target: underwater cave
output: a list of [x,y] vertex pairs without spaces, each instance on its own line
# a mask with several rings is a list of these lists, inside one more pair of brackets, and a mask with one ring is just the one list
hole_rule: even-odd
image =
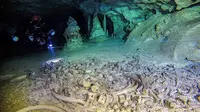
[[[66,42],[66,40],[64,36],[63,37],[64,32],[67,27],[67,20],[68,22],[70,16],[74,18],[77,22],[77,24],[80,28],[80,33],[84,39],[85,38],[89,35],[86,17],[84,15],[83,11],[75,7],[74,7],[66,5],[64,6],[67,7],[66,13],[65,11],[62,7],[58,9],[55,9],[47,14],[40,14],[40,12],[25,15],[18,13],[12,13],[10,12],[6,13],[5,11],[1,10],[2,14],[1,23],[2,27],[1,28],[1,41],[0,47],[1,45],[1,51],[0,55],[2,58],[7,57],[5,58],[15,55],[23,55],[26,53],[30,53],[40,51],[41,46],[34,45],[36,44],[34,43],[27,43],[25,44],[26,39],[25,34],[26,30],[30,27],[32,27],[30,24],[31,19],[33,15],[38,15],[42,18],[42,22],[46,24],[45,25],[44,27],[39,33],[47,32],[47,30],[54,29],[55,31],[55,36],[52,37],[52,42],[54,46],[60,46],[60,48],[64,48],[63,47]],[[19,36],[20,40],[19,42],[12,42],[10,38],[11,38],[11,34],[8,33],[10,29],[16,30],[16,31],[15,35]],[[19,52],[18,49],[22,49]],[[41,50],[46,50],[43,46],[44,49]]]
[[200,0],[167,0],[161,1],[157,0],[144,0],[140,1],[136,0],[0,0],[0,7],[0,96],[0,112],[32,112],[37,111],[47,112],[51,111],[56,112],[200,112],[200,39],[200,9]]
[[[105,19],[107,20],[104,20],[104,15],[100,14],[98,14],[98,17],[101,24],[101,26],[104,30],[104,31],[108,32],[109,36],[112,36],[114,33],[114,25],[112,19],[111,21],[111,17],[110,19],[109,17],[105,15]],[[105,28],[104,26],[104,22],[106,22]]]

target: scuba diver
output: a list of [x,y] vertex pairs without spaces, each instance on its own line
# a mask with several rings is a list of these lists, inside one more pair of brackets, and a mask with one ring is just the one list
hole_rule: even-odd
[[37,15],[34,15],[31,19],[30,23],[27,29],[26,34],[29,40],[29,41],[34,42],[40,45],[40,46],[44,46],[46,44],[48,45],[50,43],[51,39],[51,37],[55,35],[55,30],[52,29],[48,32],[44,31],[46,30],[45,22],[43,22],[41,17]]
[[47,27],[47,25],[45,25],[45,22],[43,22],[41,17],[37,15],[34,15],[33,17],[25,22],[23,20],[23,22],[16,25],[9,25],[5,27],[2,31],[4,33],[1,33],[5,39],[5,40],[9,42],[9,41],[15,43],[16,45],[19,44],[34,45],[38,46],[38,45],[43,47],[47,45],[49,48],[49,45],[52,46],[51,38],[55,35],[55,30],[50,27]]
[[7,26],[6,28],[5,26],[4,32],[6,32],[6,35],[9,36],[9,40],[11,38],[13,42],[18,42],[19,40],[19,38],[16,34],[17,30],[16,26]]
[[40,16],[36,15],[34,15],[31,19],[31,20],[28,26],[25,34],[26,34],[29,40],[29,41],[39,43],[39,45],[44,45],[46,42],[44,38],[45,37],[43,29],[44,31],[44,28],[43,28],[45,24],[46,23],[42,23],[42,18]]

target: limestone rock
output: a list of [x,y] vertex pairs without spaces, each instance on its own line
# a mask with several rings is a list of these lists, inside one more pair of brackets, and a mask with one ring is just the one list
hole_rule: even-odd
[[[175,53],[174,55],[176,60],[181,60],[181,59],[183,60],[184,58],[188,60],[198,62],[200,61],[200,57],[199,55],[200,51],[197,47],[196,45],[199,45],[197,44],[199,39],[198,40],[198,36],[200,33],[197,31],[200,27],[200,23],[196,23],[196,25],[192,28],[187,31],[185,36],[183,36],[179,43],[178,43],[174,52]],[[187,44],[185,43],[186,41],[187,43]]]
[[65,30],[64,34],[63,34],[66,39],[67,42],[65,46],[66,46],[66,49],[70,49],[70,50],[82,47],[82,38],[79,32],[80,29],[78,25],[77,24],[76,20],[74,18],[70,17],[68,23],[67,21],[68,26]]
[[80,30],[79,26],[77,24],[76,20],[74,18],[70,17],[69,18],[69,19],[67,23],[68,26],[66,30],[68,31],[64,33],[65,38],[67,38],[67,39],[73,36],[80,36],[79,30]]
[[106,16],[107,14],[108,18],[109,16],[112,21],[113,21],[114,25],[114,31],[115,35],[119,38],[124,38],[122,37],[126,34],[123,28],[125,27],[127,23],[126,22],[128,21],[124,21],[122,18],[122,15],[116,13],[112,11],[113,12],[107,12]]
[[10,12],[27,13],[27,14],[32,13],[37,13],[48,14],[54,12],[55,14],[55,10],[62,9],[61,12],[68,12],[69,10],[69,5],[73,7],[80,7],[80,9],[84,11],[86,14],[103,13],[104,13],[113,9],[114,8],[124,6],[131,8],[140,8],[146,10],[157,10],[161,12],[163,11],[168,12],[170,12],[176,8],[178,10],[183,9],[181,8],[186,8],[192,5],[196,4],[200,2],[200,0],[131,0],[133,1],[129,0],[103,0],[99,1],[87,0],[74,0],[76,1],[70,0],[62,0],[58,1],[50,0],[46,2],[39,0],[34,0],[30,1],[24,0],[11,0],[6,2],[12,6],[12,8],[11,9],[9,5],[2,6],[4,9],[5,10]]
[[107,36],[106,33],[101,26],[100,22],[97,16],[95,18],[94,16],[93,23],[93,27],[91,33],[90,40],[96,42],[101,42],[107,40]]
[[144,10],[131,10],[127,7],[118,7],[120,8],[116,8],[113,10],[123,15],[124,18],[129,21],[132,22],[132,20],[139,18],[142,18],[142,14],[146,13],[142,11]]
[[[131,47],[132,48],[138,45],[139,45],[143,44],[142,49],[145,50],[145,49],[149,51],[151,49],[157,50],[162,52],[166,56],[179,62],[183,62],[187,60],[198,62],[200,61],[200,57],[198,54],[200,53],[199,46],[199,42],[198,35],[200,35],[198,31],[197,31],[200,27],[199,22],[200,14],[198,13],[200,10],[198,7],[194,7],[189,9],[185,9],[173,14],[168,14],[164,15],[158,14],[151,17],[147,20],[143,22],[142,22],[135,27],[133,29],[129,34],[127,37],[127,41],[126,42],[127,46]],[[131,43],[135,43],[134,45]]]
[[[157,24],[164,19],[162,18],[164,17],[157,15],[150,17],[149,19],[143,22],[142,21],[140,25],[139,23],[129,34],[126,38],[127,42],[130,42],[135,39],[132,38],[135,38],[137,40],[138,39],[144,42],[147,38],[154,38],[156,36],[155,27],[155,26],[159,26]],[[156,22],[155,20],[156,18]],[[160,28],[159,29],[160,31]],[[149,33],[150,32],[152,33]]]
[[196,4],[200,2],[200,0],[174,0],[177,5],[176,9],[179,10],[183,8],[189,7],[190,6],[194,4]]
[[126,99],[125,95],[120,95],[119,98],[119,102],[121,103],[125,102]]
[[152,15],[152,13],[148,12],[149,11],[143,10],[138,8],[133,5],[131,8],[128,6],[124,6],[116,7],[111,10],[107,11],[106,14],[113,22],[114,24],[114,32],[117,36],[119,38],[123,38],[126,32],[130,32],[132,30],[136,23],[143,21]]

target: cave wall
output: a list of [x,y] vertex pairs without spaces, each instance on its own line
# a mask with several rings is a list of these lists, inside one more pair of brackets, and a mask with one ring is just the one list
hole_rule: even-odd
[[[20,16],[21,15],[30,16],[34,14],[47,15],[61,14],[62,15],[69,15],[76,14],[73,9],[75,8],[83,12],[86,23],[78,23],[81,24],[86,24],[85,30],[96,32],[94,28],[92,30],[93,21],[91,17],[95,18],[99,14],[104,15],[112,21],[113,25],[113,34],[122,39],[122,38],[126,40],[127,44],[133,42],[134,39],[140,42],[147,42],[150,40],[160,40],[165,41],[166,37],[162,35],[167,35],[168,31],[182,29],[178,27],[183,27],[189,20],[192,21],[195,17],[199,17],[200,12],[196,9],[199,9],[200,0],[30,0],[4,0],[0,2],[0,10],[2,17],[8,18],[12,19],[16,17],[16,15]],[[178,38],[175,42],[173,37],[171,42],[167,44],[163,43],[159,46],[164,52],[173,57],[183,57],[184,54],[179,53],[179,51],[183,51],[180,47],[175,48],[177,45]],[[77,17],[78,22],[83,21],[82,17]],[[11,15],[10,17],[6,17],[7,15]],[[170,27],[175,25],[176,23],[176,27]],[[168,37],[169,41],[170,41],[170,36]],[[171,50],[171,46],[174,46]],[[198,53],[200,51],[194,51]],[[4,21],[5,19],[0,18]],[[171,23],[168,21],[173,21]],[[164,26],[167,24],[169,26]],[[186,10],[189,9],[189,12]],[[175,20],[171,18],[177,19]],[[165,29],[168,28],[169,30]],[[176,35],[171,36],[172,37]],[[182,36],[179,37],[182,38]]]
[[[43,15],[58,14],[69,14],[69,15],[74,13],[73,10],[74,7],[81,10],[86,14],[84,15],[90,15],[98,13],[105,14],[112,19],[115,24],[114,31],[115,32],[122,32],[121,30],[126,26],[130,24],[134,24],[142,21],[148,18],[153,13],[171,13],[194,5],[198,5],[200,2],[200,0],[3,0],[1,1],[0,2],[0,11],[3,16],[10,15],[18,14],[23,15],[27,15],[38,14]],[[132,28],[135,25],[131,25]]]
[[149,51],[149,53],[153,53],[157,55],[161,55],[169,58],[174,61],[178,63],[181,62],[181,63],[185,63],[189,61],[200,62],[200,57],[199,55],[200,51],[199,46],[200,44],[199,39],[200,33],[197,31],[200,27],[200,9],[197,5],[196,7],[187,8],[180,11],[174,12],[176,13],[162,14],[157,14],[152,16],[148,19],[147,20],[137,24],[137,26],[132,29],[132,30],[126,38],[127,38],[125,45],[127,45],[129,49],[130,48],[136,48],[141,50],[142,51]]
[[[84,17],[79,16],[74,18],[79,22],[79,25],[85,24],[84,22],[89,23],[80,29],[87,29],[87,31],[91,31],[91,18],[89,22],[87,17],[95,16],[98,14],[106,15],[113,23],[114,35],[118,35],[120,39],[127,36],[137,25],[151,17],[152,15],[161,13],[162,14],[167,14],[176,12],[182,10],[182,9],[199,5],[200,0],[30,0],[2,0],[0,3],[0,10],[1,14],[4,19],[1,18],[1,22],[5,20],[10,22],[9,17],[11,19],[15,18],[16,19],[21,16],[30,16],[34,14],[38,14],[43,16],[54,15],[56,19],[57,14],[64,15],[75,15],[79,12],[73,10],[77,9],[83,12]],[[90,34],[87,32],[83,31],[81,32],[85,33]]]
[[8,12],[18,13],[25,14],[35,13],[44,14],[48,14],[53,12],[57,12],[61,13],[66,12],[70,12],[69,7],[69,6],[73,6],[78,8],[82,10],[87,14],[91,14],[99,12],[103,12],[104,13],[115,8],[124,6],[126,8],[131,8],[129,9],[136,7],[143,9],[154,10],[167,13],[172,12],[183,9],[189,7],[193,5],[198,5],[200,2],[200,0],[1,0],[0,3],[1,7],[1,11]]

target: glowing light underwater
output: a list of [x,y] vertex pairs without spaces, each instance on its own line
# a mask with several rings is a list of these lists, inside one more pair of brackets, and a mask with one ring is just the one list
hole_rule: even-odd
[[34,41],[34,37],[31,35],[30,34],[29,39],[30,41]]
[[12,39],[15,43],[16,42],[20,40],[19,39],[17,36],[13,36]]
[[50,35],[53,36],[55,35],[55,30],[51,29],[49,32]]
[[48,49],[53,57],[55,56],[55,53],[54,48],[51,40],[48,45],[47,44]]

